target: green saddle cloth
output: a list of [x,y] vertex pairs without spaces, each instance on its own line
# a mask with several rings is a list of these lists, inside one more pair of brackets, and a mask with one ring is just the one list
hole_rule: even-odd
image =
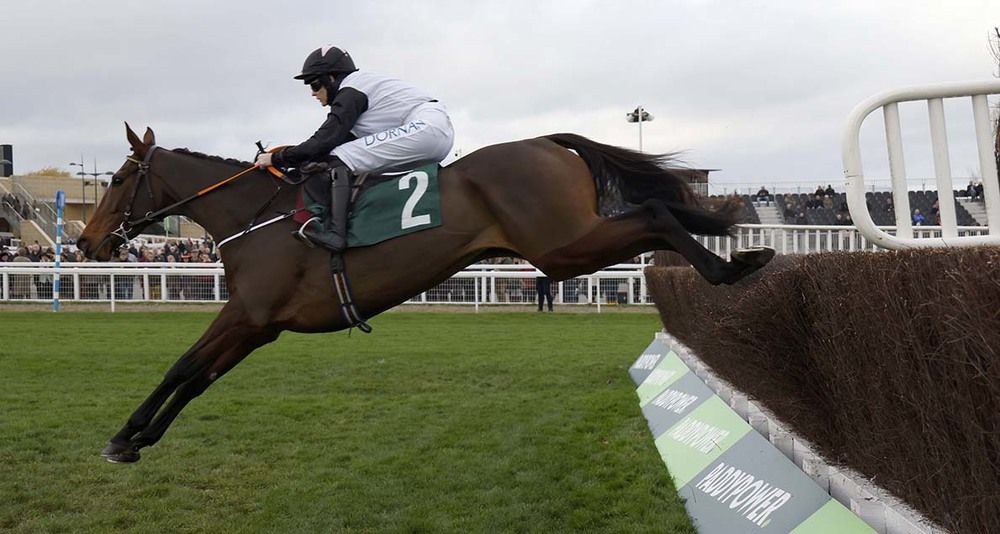
[[[397,237],[433,228],[441,225],[440,195],[438,185],[439,164],[432,164],[404,173],[390,175],[388,180],[366,187],[352,206],[348,224],[348,248],[370,246]],[[313,213],[322,213],[321,217],[326,217],[325,208],[310,198],[305,203]]]

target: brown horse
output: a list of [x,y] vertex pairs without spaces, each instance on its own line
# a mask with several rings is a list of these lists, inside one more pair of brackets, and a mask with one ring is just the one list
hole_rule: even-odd
[[[727,262],[702,247],[690,234],[726,235],[735,221],[732,201],[715,210],[705,209],[681,176],[663,166],[667,159],[597,143],[576,135],[559,134],[482,148],[440,171],[441,226],[369,246],[349,249],[343,257],[360,314],[369,318],[437,285],[476,260],[503,255],[520,256],[557,280],[583,275],[651,250],[673,250],[681,253],[708,282],[732,284],[764,265],[773,255],[773,249],[745,250]],[[276,339],[281,331],[328,332],[353,326],[341,312],[330,276],[328,252],[303,246],[290,235],[294,222],[280,221],[226,244],[221,251],[230,298],[206,332],[172,367],[101,453],[113,462],[137,462],[141,448],[157,442],[183,407],[257,348]],[[115,249],[157,219],[170,214],[184,214],[218,238],[240,233],[265,210],[292,210],[295,203],[295,188],[281,187],[269,173],[254,169],[220,187],[213,186],[245,170],[251,164],[179,150],[156,149],[153,132],[148,127],[142,140],[126,125],[132,153],[114,176],[111,185],[76,245],[90,258],[107,260]],[[600,215],[613,207],[617,215]]]

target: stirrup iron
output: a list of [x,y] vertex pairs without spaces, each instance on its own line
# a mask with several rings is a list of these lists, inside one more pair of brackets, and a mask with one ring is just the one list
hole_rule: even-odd
[[306,227],[315,221],[318,224],[323,224],[319,217],[314,216],[301,225],[299,229],[293,232],[293,236],[300,241],[306,245],[311,248],[317,248],[317,245],[310,240],[304,233]]

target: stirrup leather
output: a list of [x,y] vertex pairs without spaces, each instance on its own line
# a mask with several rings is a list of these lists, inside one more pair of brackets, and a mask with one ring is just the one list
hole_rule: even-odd
[[322,224],[320,218],[314,216],[301,225],[301,226],[293,235],[302,242],[311,248],[317,248],[317,245],[310,240],[305,234],[305,228],[309,225],[314,222],[318,224]]

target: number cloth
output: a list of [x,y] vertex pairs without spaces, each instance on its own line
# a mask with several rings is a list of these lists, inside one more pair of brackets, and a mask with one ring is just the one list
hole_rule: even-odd
[[353,247],[369,246],[396,237],[436,227],[442,225],[438,181],[438,164],[432,164],[414,170],[366,189],[353,206],[349,221],[348,246]]

